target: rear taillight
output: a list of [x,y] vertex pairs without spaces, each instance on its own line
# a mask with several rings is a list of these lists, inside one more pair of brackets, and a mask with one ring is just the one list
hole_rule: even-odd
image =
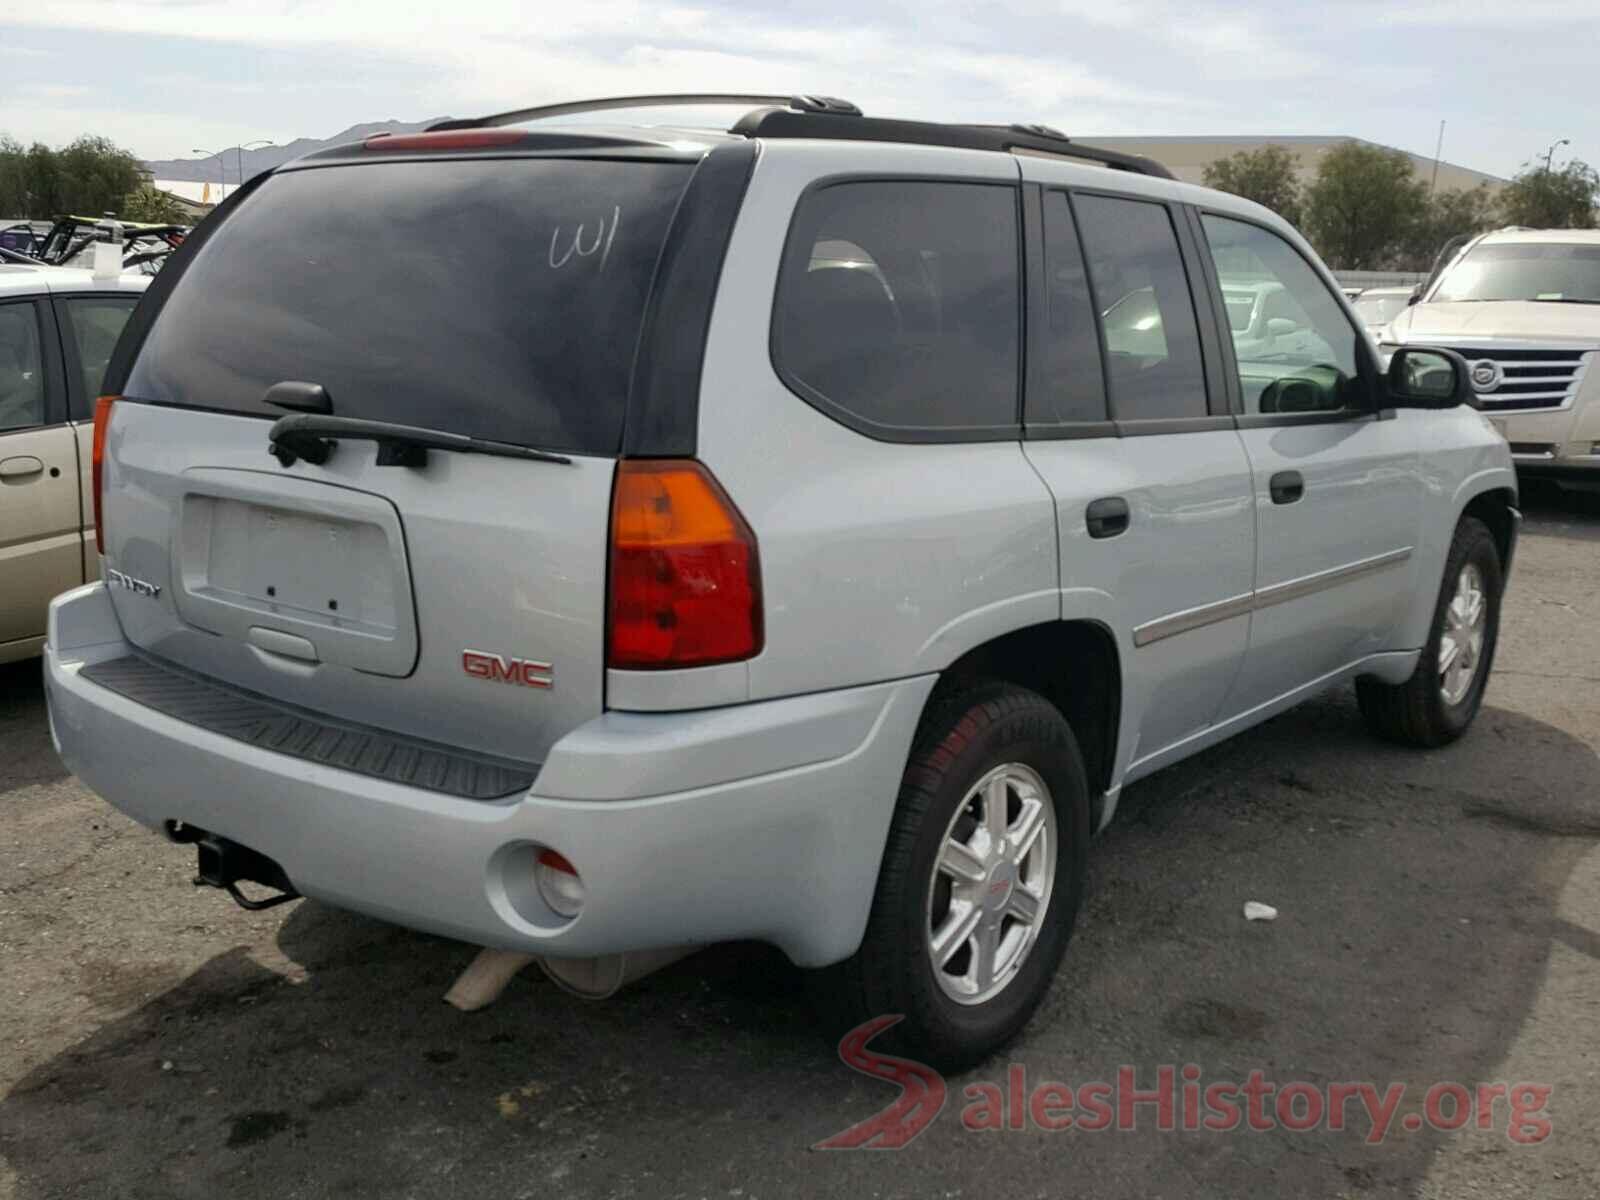
[[759,564],[754,534],[707,469],[693,460],[623,460],[618,464],[612,513],[608,613],[609,667],[627,669],[666,669],[707,665],[752,657],[763,647]]
[[96,400],[93,430],[91,460],[93,514],[97,551],[104,555],[104,529],[102,496],[103,490],[103,467],[107,430],[116,396],[102,396]]

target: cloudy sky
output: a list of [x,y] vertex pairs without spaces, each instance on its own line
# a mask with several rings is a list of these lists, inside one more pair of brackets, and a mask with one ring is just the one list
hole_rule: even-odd
[[0,14],[0,133],[59,145],[85,131],[108,136],[146,158],[166,158],[253,140],[327,136],[359,121],[469,114],[562,99],[659,91],[821,92],[851,98],[871,114],[955,120],[1042,121],[1076,134],[1349,134],[1431,155],[1442,118],[1447,160],[1506,176],[1558,138],[1572,138],[1571,153],[1600,164],[1600,0],[879,0],[748,0],[429,3],[408,5],[374,0],[48,0],[7,6]]

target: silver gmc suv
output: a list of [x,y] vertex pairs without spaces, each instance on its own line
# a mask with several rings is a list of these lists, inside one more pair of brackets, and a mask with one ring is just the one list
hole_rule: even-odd
[[1366,718],[1383,737],[1433,747],[1461,735],[1481,705],[1519,519],[1509,450],[1473,406],[1465,363],[1449,350],[1401,349],[1385,372],[1337,285],[1294,229],[1253,203],[1173,181],[1163,168],[1034,126],[961,126],[874,119],[826,97],[737,97],[754,107],[727,132],[559,120],[641,99],[526,110],[318,152],[249,182],[191,237],[149,288],[118,345],[97,410],[92,469],[105,578],[53,603],[46,664],[54,736],[69,767],[125,814],[199,848],[200,876],[254,906],[299,894],[474,943],[608,970],[621,956],[734,939],[765,940],[818,974],[832,1020],[903,1013],[898,1044],[947,1067],[975,1061],[1015,1035],[1045,994],[1075,923],[1091,836],[1111,819],[1123,787],[1331,687],[1354,680]]

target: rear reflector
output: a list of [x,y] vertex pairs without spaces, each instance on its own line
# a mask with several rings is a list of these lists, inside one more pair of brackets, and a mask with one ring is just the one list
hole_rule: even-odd
[[586,888],[572,864],[559,852],[546,848],[538,856],[534,869],[536,887],[542,899],[557,915],[570,919],[575,918],[581,913],[586,901]]
[[760,653],[763,636],[757,545],[752,531],[705,466],[692,460],[623,460],[618,464],[613,502],[608,613],[609,667],[625,669],[674,669],[741,660]]
[[414,151],[480,148],[507,145],[523,141],[527,133],[521,130],[498,128],[489,128],[396,135],[382,134],[367,138],[363,144],[364,149],[388,151]]
[[576,869],[564,855],[545,847],[540,853],[537,862],[541,865],[566,874],[577,875]]
[[97,551],[104,554],[103,487],[103,463],[107,430],[116,396],[102,396],[96,400],[93,430],[91,460],[92,503]]

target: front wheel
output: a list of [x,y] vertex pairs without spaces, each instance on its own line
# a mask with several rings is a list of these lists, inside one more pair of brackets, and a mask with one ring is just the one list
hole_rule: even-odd
[[1058,710],[1035,692],[990,682],[940,700],[922,723],[905,773],[864,941],[852,959],[819,973],[818,992],[842,1026],[893,1013],[905,1017],[886,1041],[936,1067],[957,1071],[980,1061],[1015,1037],[1044,997],[1068,942],[1083,887],[1089,832],[1088,792],[1081,757],[1071,730]]
[[1385,739],[1420,747],[1436,747],[1457,739],[1469,727],[1481,705],[1497,642],[1503,575],[1498,547],[1489,529],[1474,517],[1461,520],[1453,538],[1429,637],[1412,678],[1402,685],[1386,685],[1370,677],[1357,680],[1358,703],[1370,727]]

